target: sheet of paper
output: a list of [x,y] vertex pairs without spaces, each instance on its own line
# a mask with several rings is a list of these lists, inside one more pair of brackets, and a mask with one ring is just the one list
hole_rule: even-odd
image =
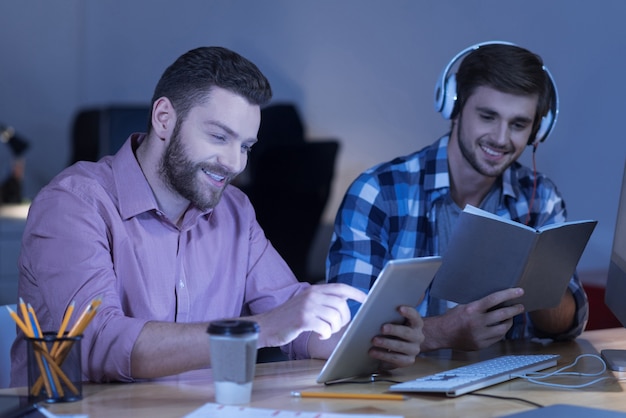
[[183,418],[202,418],[206,417],[219,418],[292,418],[374,418],[378,417],[383,418],[405,418],[400,416],[361,414],[346,414],[323,412],[292,411],[255,408],[244,406],[226,405],[222,405],[214,403],[207,403]]
[[[65,414],[62,415],[58,414],[54,414],[47,410],[45,407],[39,405],[38,404],[37,409],[41,414],[47,418],[89,418],[89,416],[85,414],[73,414],[69,415]],[[30,416],[30,413],[29,415],[26,416]]]

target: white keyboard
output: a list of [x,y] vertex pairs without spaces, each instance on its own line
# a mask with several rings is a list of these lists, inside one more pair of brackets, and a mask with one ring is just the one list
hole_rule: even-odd
[[451,397],[457,396],[516,378],[522,374],[542,370],[556,365],[559,355],[549,354],[545,355],[506,355],[426,376],[413,380],[390,386],[389,390],[395,392],[420,392],[443,393]]

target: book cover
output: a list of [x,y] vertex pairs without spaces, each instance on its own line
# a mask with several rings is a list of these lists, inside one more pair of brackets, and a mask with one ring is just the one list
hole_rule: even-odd
[[448,248],[442,259],[442,264],[432,284],[431,296],[463,304],[477,300],[499,290],[520,286],[526,291],[522,297],[508,302],[507,304],[523,303],[527,312],[557,306],[564,293],[597,222],[593,220],[574,221],[550,225],[537,229],[528,226],[467,205],[457,221],[449,242]]

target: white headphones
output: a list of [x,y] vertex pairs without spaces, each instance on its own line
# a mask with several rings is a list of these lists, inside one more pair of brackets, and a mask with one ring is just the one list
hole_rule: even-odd
[[[489,41],[470,46],[457,54],[445,67],[435,86],[435,110],[441,113],[445,119],[450,119],[457,99],[457,86],[455,73],[450,73],[452,68],[467,55],[483,46],[497,44],[515,46],[513,43],[501,41]],[[529,140],[528,145],[535,145],[545,140],[553,130],[557,119],[559,108],[559,101],[557,88],[553,78],[547,67],[543,65],[543,69],[547,75],[552,85],[553,95],[548,113],[543,117],[537,133],[533,139]]]

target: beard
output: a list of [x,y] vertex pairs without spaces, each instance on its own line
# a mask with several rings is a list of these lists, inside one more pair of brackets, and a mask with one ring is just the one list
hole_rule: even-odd
[[[223,191],[236,175],[218,165],[194,162],[188,156],[180,132],[180,124],[177,122],[168,145],[166,151],[161,159],[159,171],[165,184],[173,191],[183,197],[202,211],[214,208],[220,201]],[[224,185],[219,188],[201,183],[200,176],[208,176],[207,172],[224,177]]]
[[[472,149],[469,143],[463,135],[462,130],[461,118],[459,116],[457,130],[457,140],[460,151],[465,160],[470,164],[475,171],[484,176],[489,177],[498,177],[512,164],[514,160],[507,160],[507,162],[499,163],[497,164],[482,160],[478,156],[478,152],[482,152],[480,149],[482,141],[475,142],[476,149]],[[501,147],[493,146],[494,149],[501,149]]]

